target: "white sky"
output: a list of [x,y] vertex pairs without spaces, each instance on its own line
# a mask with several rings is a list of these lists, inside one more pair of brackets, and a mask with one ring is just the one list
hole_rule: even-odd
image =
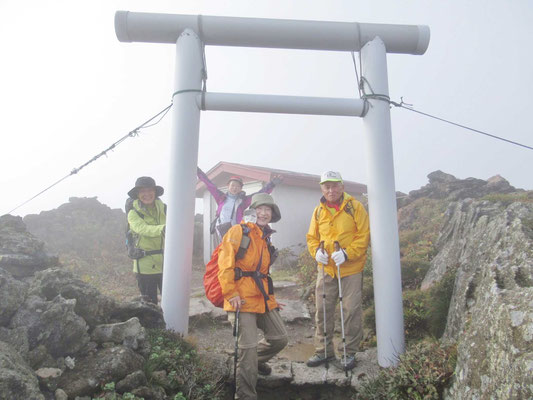
[[[390,96],[398,102],[401,96],[419,110],[532,146],[533,138],[529,116],[533,109],[533,58],[531,54],[533,31],[533,2],[526,0],[471,0],[467,1],[389,0],[252,0],[158,1],[0,0],[0,98],[2,151],[0,157],[1,216],[93,157],[169,104],[173,85],[174,45],[118,42],[114,32],[115,10],[146,12],[427,25],[432,29],[429,49],[424,56],[388,55]],[[366,183],[366,157],[362,122],[360,118],[205,112],[201,120],[199,164],[206,171],[221,160],[315,174],[331,169],[341,171],[345,179]],[[392,121],[396,190],[407,192],[427,184],[427,174],[438,169],[461,178],[473,177],[486,179],[499,173],[516,187],[532,189],[533,152],[436,121],[402,109],[392,109]],[[207,47],[208,91],[336,97],[357,97],[355,75],[350,53]],[[171,178],[167,151],[170,132],[170,114],[159,125],[143,131],[138,138],[129,139],[108,154],[13,213],[19,215],[54,209],[72,197],[94,196],[112,208],[122,208],[127,193],[139,175],[152,175],[164,188]]]

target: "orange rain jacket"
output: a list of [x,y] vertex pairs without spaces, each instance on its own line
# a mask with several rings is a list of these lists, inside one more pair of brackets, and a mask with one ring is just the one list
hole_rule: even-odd
[[[324,271],[332,277],[337,277],[337,268],[330,255],[335,251],[333,243],[337,240],[346,253],[348,258],[340,267],[340,278],[362,272],[367,258],[366,254],[370,236],[368,215],[363,205],[349,194],[344,193],[343,201],[338,211],[332,214],[325,204],[326,202],[324,196],[314,211],[311,220],[309,230],[306,236],[309,253],[314,257],[321,241],[324,241],[324,248],[329,256],[329,261]],[[347,207],[349,212],[345,211]]]
[[[263,231],[254,223],[248,223],[246,224],[250,229],[249,235],[250,243],[243,259],[235,260],[241,241],[242,235],[242,229],[241,225],[234,225],[226,234],[222,240],[218,258],[219,268],[218,276],[224,298],[224,311],[235,311],[228,300],[238,295],[245,301],[241,308],[241,312],[262,313],[266,312],[264,298],[252,277],[243,277],[235,282],[235,267],[239,267],[244,271],[255,271],[259,262],[262,253],[260,273],[267,275],[269,271],[270,256]],[[278,307],[274,295],[269,295],[268,305],[268,309],[271,310]],[[268,294],[268,287],[267,278],[261,279],[265,290]]]

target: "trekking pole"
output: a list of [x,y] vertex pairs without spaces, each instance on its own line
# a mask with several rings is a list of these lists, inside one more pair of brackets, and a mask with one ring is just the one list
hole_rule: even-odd
[[[337,264],[337,274],[339,290],[340,309],[341,319],[341,323],[342,339],[343,345],[344,367],[346,377],[348,377],[348,371],[346,367],[347,366],[346,343],[344,324],[343,305],[342,287],[341,282],[340,270],[340,266],[341,265]],[[339,242],[335,240],[334,245],[335,251],[341,250]]]
[[[322,287],[323,291],[322,295],[323,301],[323,325],[324,347],[325,369],[324,377],[324,381],[327,382],[327,378],[329,367],[329,363],[327,355],[327,335],[326,312],[326,302],[325,279],[325,265],[322,265]],[[319,245],[319,251],[325,252],[324,247],[324,241],[321,241]]]
[[234,382],[233,399],[235,400],[236,393],[237,387],[236,376],[238,356],[238,345],[239,325],[239,321],[240,311],[238,308],[236,312],[234,327],[233,328],[233,336],[235,337],[234,352]]

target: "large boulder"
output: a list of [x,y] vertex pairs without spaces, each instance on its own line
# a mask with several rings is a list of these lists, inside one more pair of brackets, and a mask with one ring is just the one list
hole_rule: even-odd
[[32,276],[36,271],[58,265],[58,257],[47,254],[44,249],[44,243],[26,231],[22,218],[9,215],[0,216],[0,268],[7,270],[10,274],[16,278],[22,278]]
[[100,388],[103,384],[120,381],[130,374],[141,369],[144,362],[144,358],[129,348],[124,346],[113,347],[102,349],[96,353],[85,356],[77,359],[75,367],[71,370],[65,371],[62,376],[58,379],[57,386],[66,392],[71,399],[80,396],[91,395]]
[[134,317],[122,323],[99,325],[93,331],[91,337],[94,342],[101,344],[108,342],[111,342],[117,344],[122,344],[135,350],[137,350],[144,342],[146,335],[145,330],[141,325],[138,318]]
[[0,340],[0,400],[44,400],[45,398],[39,389],[39,383],[37,377],[31,368],[25,362],[15,349]]
[[498,175],[490,178],[486,181],[475,178],[458,179],[452,175],[443,172],[439,170],[431,173],[428,176],[429,183],[418,190],[411,191],[407,197],[398,198],[398,206],[402,207],[419,198],[442,199],[447,199],[453,201],[471,198],[480,198],[489,194],[498,193],[509,193],[518,191],[506,180]]
[[40,344],[44,345],[49,353],[54,357],[58,357],[73,354],[79,351],[89,342],[88,327],[84,320],[74,312],[76,301],[75,299],[67,300],[59,295],[50,302],[36,296],[29,296],[24,304],[13,317],[10,324],[10,328],[27,327],[30,349],[34,348]]
[[115,306],[114,300],[102,294],[92,286],[76,278],[70,272],[58,268],[54,268],[36,273],[30,288],[30,294],[42,297],[48,300],[52,300],[59,295],[66,299],[76,299],[74,312],[84,319],[91,328],[99,324],[107,323],[112,312]]
[[128,302],[123,302],[117,303],[115,308],[112,310],[110,318],[112,322],[120,322],[128,320],[134,317],[138,318],[142,326],[146,328],[154,328],[165,329],[165,323],[162,311],[160,307],[152,303],[139,300],[133,300]]
[[27,284],[15,279],[4,269],[0,268],[0,326],[7,326],[11,318],[23,302],[24,302],[27,290]]
[[422,284],[423,288],[428,288],[441,279],[447,271],[455,272],[455,284],[449,310],[447,324],[443,339],[458,343],[458,356],[454,382],[448,394],[448,399],[485,398],[512,399],[533,397],[533,304],[533,204],[515,202],[508,206],[486,201],[474,201],[467,199],[450,205],[446,213],[446,219],[438,244],[440,251],[432,261],[430,269]]
[[29,348],[28,331],[27,327],[20,327],[12,329],[0,327],[0,341],[4,342],[8,344],[17,351],[18,354],[25,358],[28,356]]

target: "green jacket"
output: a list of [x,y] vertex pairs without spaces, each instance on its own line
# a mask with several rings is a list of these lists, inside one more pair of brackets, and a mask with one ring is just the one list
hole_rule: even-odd
[[[166,223],[165,207],[163,202],[159,199],[155,199],[155,208],[151,209],[145,208],[138,199],[133,202],[133,209],[128,212],[128,221],[131,231],[136,235],[135,246],[145,251],[164,250],[164,238],[162,233]],[[163,267],[163,254],[158,254],[148,255],[142,258],[133,261],[133,270],[135,273],[148,274],[157,274],[162,273]],[[137,211],[145,217],[140,217]]]

